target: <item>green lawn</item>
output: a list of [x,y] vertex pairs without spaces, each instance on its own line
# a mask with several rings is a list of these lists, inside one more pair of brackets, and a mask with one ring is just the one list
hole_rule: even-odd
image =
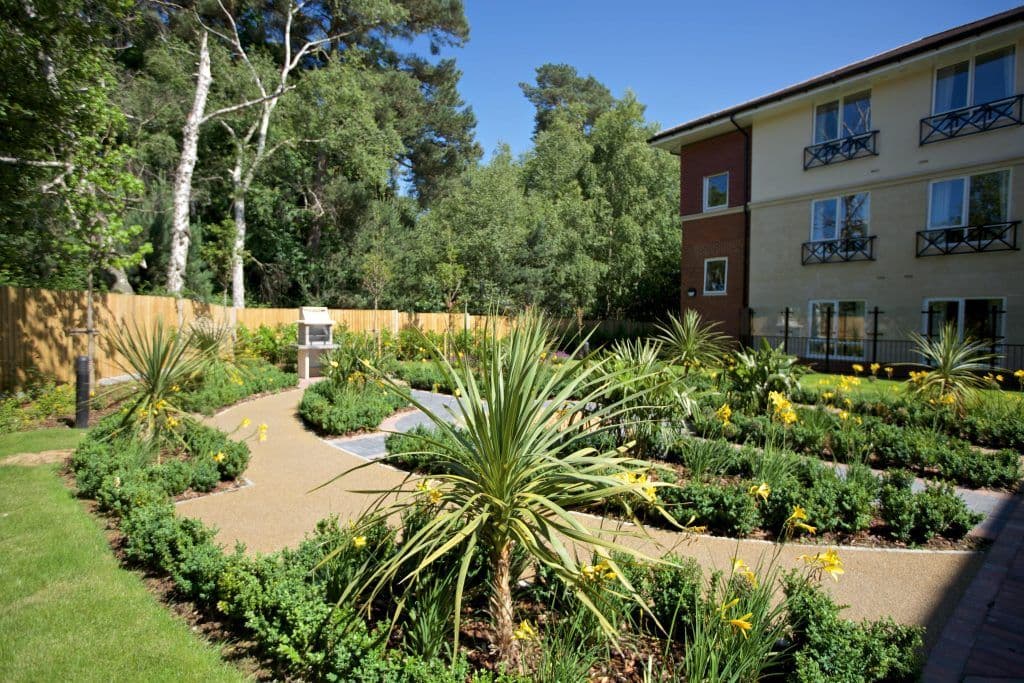
[[[876,399],[884,396],[893,397],[905,393],[906,382],[884,379],[878,379],[867,376],[861,375],[859,385],[853,387],[847,392],[854,397],[864,399]],[[840,375],[813,373],[801,378],[801,384],[804,389],[815,391],[822,391],[833,390],[839,385]]]
[[52,428],[32,431],[18,432],[0,435],[0,459],[13,454],[75,448],[86,431],[67,428]]
[[0,634],[0,681],[101,681],[124,680],[151,681],[244,681],[242,673],[221,659],[217,648],[197,637],[149,593],[138,576],[119,567],[96,520],[87,514],[49,467],[0,466]]

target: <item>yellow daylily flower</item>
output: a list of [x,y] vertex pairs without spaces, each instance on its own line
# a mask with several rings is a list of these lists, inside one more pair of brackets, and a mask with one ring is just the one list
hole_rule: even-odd
[[357,536],[352,539],[353,546],[358,549],[365,547],[367,543],[367,540],[365,536]]
[[755,497],[759,497],[766,501],[771,493],[771,489],[768,483],[763,482],[758,485],[751,485],[748,490],[748,494]]
[[864,372],[864,366],[858,363],[856,363],[851,366],[854,372],[855,372],[859,374]]
[[747,636],[752,627],[750,620],[753,616],[752,611],[738,618],[729,619],[728,623],[733,627],[740,631],[745,638],[749,637]]
[[525,641],[538,639],[538,635],[536,631],[529,622],[523,620],[513,634],[513,638],[516,640],[521,640]]

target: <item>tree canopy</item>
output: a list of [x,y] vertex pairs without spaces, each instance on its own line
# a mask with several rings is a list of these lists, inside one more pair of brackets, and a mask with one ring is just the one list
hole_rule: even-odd
[[[459,92],[458,50],[470,37],[462,2],[450,0],[372,0],[296,3],[285,0],[181,4],[119,0],[4,2],[0,30],[0,283],[57,288],[83,288],[91,272],[99,285],[157,293],[166,291],[182,169],[183,135],[194,134],[194,173],[185,192],[187,237],[181,294],[213,301],[285,306],[311,302],[335,306],[384,306],[415,310],[516,311],[533,305],[560,315],[653,317],[676,308],[678,282],[677,173],[672,158],[645,145],[653,129],[632,93],[617,98],[594,77],[565,64],[541,64],[532,84],[520,84],[536,111],[533,148],[518,158],[502,146],[485,159],[475,138],[476,114]],[[197,107],[203,60],[208,62],[207,88],[198,117]]]

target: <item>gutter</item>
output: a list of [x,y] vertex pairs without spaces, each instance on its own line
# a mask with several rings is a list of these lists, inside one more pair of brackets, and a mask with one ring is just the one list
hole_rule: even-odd
[[[742,305],[744,310],[749,310],[749,296],[750,284],[749,280],[750,264],[750,248],[751,226],[750,204],[752,175],[752,144],[750,132],[739,125],[735,118],[735,114],[729,114],[729,120],[732,124],[745,138],[744,158],[744,208],[744,260]],[[743,321],[741,320],[739,329],[743,329]],[[753,330],[747,330],[748,334]]]

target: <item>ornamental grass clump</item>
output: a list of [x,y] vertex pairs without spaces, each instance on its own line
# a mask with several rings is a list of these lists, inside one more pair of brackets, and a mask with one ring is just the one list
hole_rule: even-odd
[[719,362],[728,349],[730,342],[730,338],[718,330],[719,322],[704,322],[698,312],[690,308],[684,312],[682,320],[670,314],[667,324],[657,326],[658,335],[657,340],[661,342],[661,353],[672,364],[683,368],[685,372],[702,367],[713,366]]
[[[609,359],[592,357],[578,364],[560,364],[543,373],[537,359],[552,352],[552,329],[541,317],[527,316],[504,339],[486,338],[481,345],[477,371],[453,364],[438,352],[439,365],[464,399],[454,408],[459,428],[413,398],[411,402],[429,418],[444,438],[423,437],[424,447],[436,461],[431,488],[438,500],[435,514],[402,542],[397,552],[365,579],[359,592],[370,600],[392,585],[410,585],[450,553],[459,558],[454,595],[454,631],[457,650],[462,602],[471,557],[481,551],[489,571],[489,615],[500,660],[513,667],[520,661],[512,589],[519,577],[513,568],[513,557],[521,554],[556,577],[594,615],[604,633],[614,638],[614,630],[603,602],[592,599],[588,579],[573,547],[600,553],[613,576],[614,590],[633,597],[634,588],[609,554],[612,550],[643,557],[571,514],[570,509],[597,505],[618,495],[650,510],[667,482],[630,480],[628,473],[647,469],[649,465],[630,456],[626,446],[603,452],[579,445],[594,432],[615,421],[636,397],[621,394],[624,382],[640,388],[648,378],[604,371]],[[407,479],[403,485],[381,491],[375,504],[357,524],[357,529],[414,508],[424,495]],[[396,383],[387,381],[393,392],[402,390]],[[401,612],[404,597],[400,598],[395,612]]]

